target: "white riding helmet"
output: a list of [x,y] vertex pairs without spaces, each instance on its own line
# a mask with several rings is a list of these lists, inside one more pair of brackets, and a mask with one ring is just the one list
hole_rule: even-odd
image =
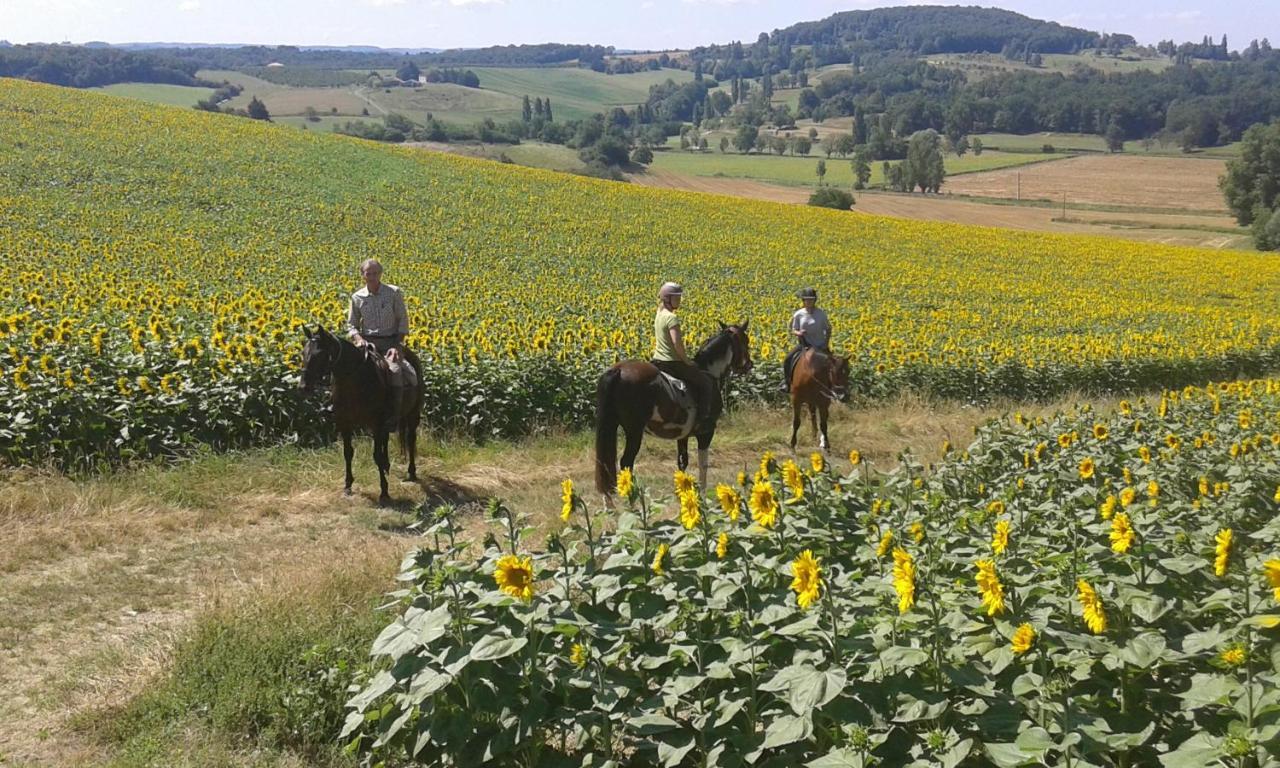
[[659,299],[665,299],[669,297],[679,296],[683,296],[683,290],[681,285],[677,283],[668,281],[663,284],[660,289],[658,295]]

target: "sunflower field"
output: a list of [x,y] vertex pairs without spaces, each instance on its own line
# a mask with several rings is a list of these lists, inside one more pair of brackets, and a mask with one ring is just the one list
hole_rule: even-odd
[[405,288],[412,327],[409,342],[426,360],[426,423],[489,437],[590,421],[595,377],[620,356],[648,356],[656,287],[670,278],[686,285],[686,331],[695,342],[707,337],[718,321],[752,321],[756,374],[736,384],[738,395],[763,395],[787,348],[786,326],[799,286],[815,285],[834,321],[836,347],[854,358],[854,390],[871,396],[907,389],[968,400],[1181,385],[1216,378],[1260,375],[1280,362],[1280,262],[1259,256],[891,219],[623,185],[451,156],[0,78],[0,461],[90,468],[207,445],[222,447],[329,435],[318,405],[294,391],[304,322],[339,328],[363,258],[381,258],[388,281]]
[[483,544],[463,543],[451,508],[423,514],[423,546],[404,561],[398,614],[372,645],[374,663],[351,700],[343,739],[367,760],[442,766],[973,766],[1278,766],[1280,753],[1280,380],[1255,380],[1166,392],[1157,402],[1122,403],[1109,415],[1082,407],[1047,420],[1014,416],[980,426],[971,445],[926,468],[907,456],[889,473],[869,468],[856,451],[837,463],[816,454],[802,466],[767,455],[729,484],[701,490],[683,473],[650,489],[624,471],[619,480],[619,511],[592,511],[567,480],[563,487],[565,529],[538,542],[500,502],[490,508],[495,531]]

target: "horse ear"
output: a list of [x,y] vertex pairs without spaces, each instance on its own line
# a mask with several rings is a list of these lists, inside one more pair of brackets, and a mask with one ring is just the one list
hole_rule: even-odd
[[302,326],[302,331],[305,338],[309,340],[312,338],[313,334],[311,330],[304,323]]
[[741,323],[740,327],[743,332],[747,332],[749,320],[746,320]]
[[717,321],[719,325],[721,331],[725,331],[728,327],[727,328],[726,324],[721,321]]

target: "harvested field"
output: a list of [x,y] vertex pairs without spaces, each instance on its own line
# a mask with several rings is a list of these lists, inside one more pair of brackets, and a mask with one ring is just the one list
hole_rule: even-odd
[[1216,182],[1226,167],[1223,159],[1113,155],[1075,157],[1057,162],[1040,164],[1026,168],[975,173],[948,179],[944,188],[947,193],[1010,199],[1020,196],[1024,200],[1042,199],[1059,202],[1065,192],[1068,202],[1143,208],[1157,208],[1204,212],[1227,212]]
[[[939,196],[906,195],[866,191],[857,193],[856,212],[870,214],[1047,232],[1103,235],[1132,240],[1225,249],[1251,247],[1247,230],[1239,229],[1237,234],[1203,229],[1236,229],[1232,218],[1226,215],[1201,215],[1068,210],[1068,222],[1060,221],[1061,211],[1056,208],[997,204]],[[809,190],[746,180],[690,176],[651,168],[647,173],[632,177],[634,182],[651,186],[757,199],[781,203],[806,204]],[[1070,161],[1034,166],[1040,168]]]

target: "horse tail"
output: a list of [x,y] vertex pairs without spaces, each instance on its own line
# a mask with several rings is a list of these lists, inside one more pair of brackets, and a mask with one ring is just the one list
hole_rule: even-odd
[[404,348],[403,353],[407,363],[413,368],[417,379],[416,393],[412,404],[406,413],[402,413],[397,428],[397,435],[401,458],[408,458],[409,446],[413,443],[412,438],[420,424],[425,394],[425,385],[422,366],[419,357],[411,350]]
[[616,410],[615,400],[617,385],[621,378],[621,371],[615,367],[606,371],[598,380],[597,389],[595,451],[596,456],[595,475],[597,492],[608,495],[612,494],[616,485],[617,446],[617,432],[619,425]]

